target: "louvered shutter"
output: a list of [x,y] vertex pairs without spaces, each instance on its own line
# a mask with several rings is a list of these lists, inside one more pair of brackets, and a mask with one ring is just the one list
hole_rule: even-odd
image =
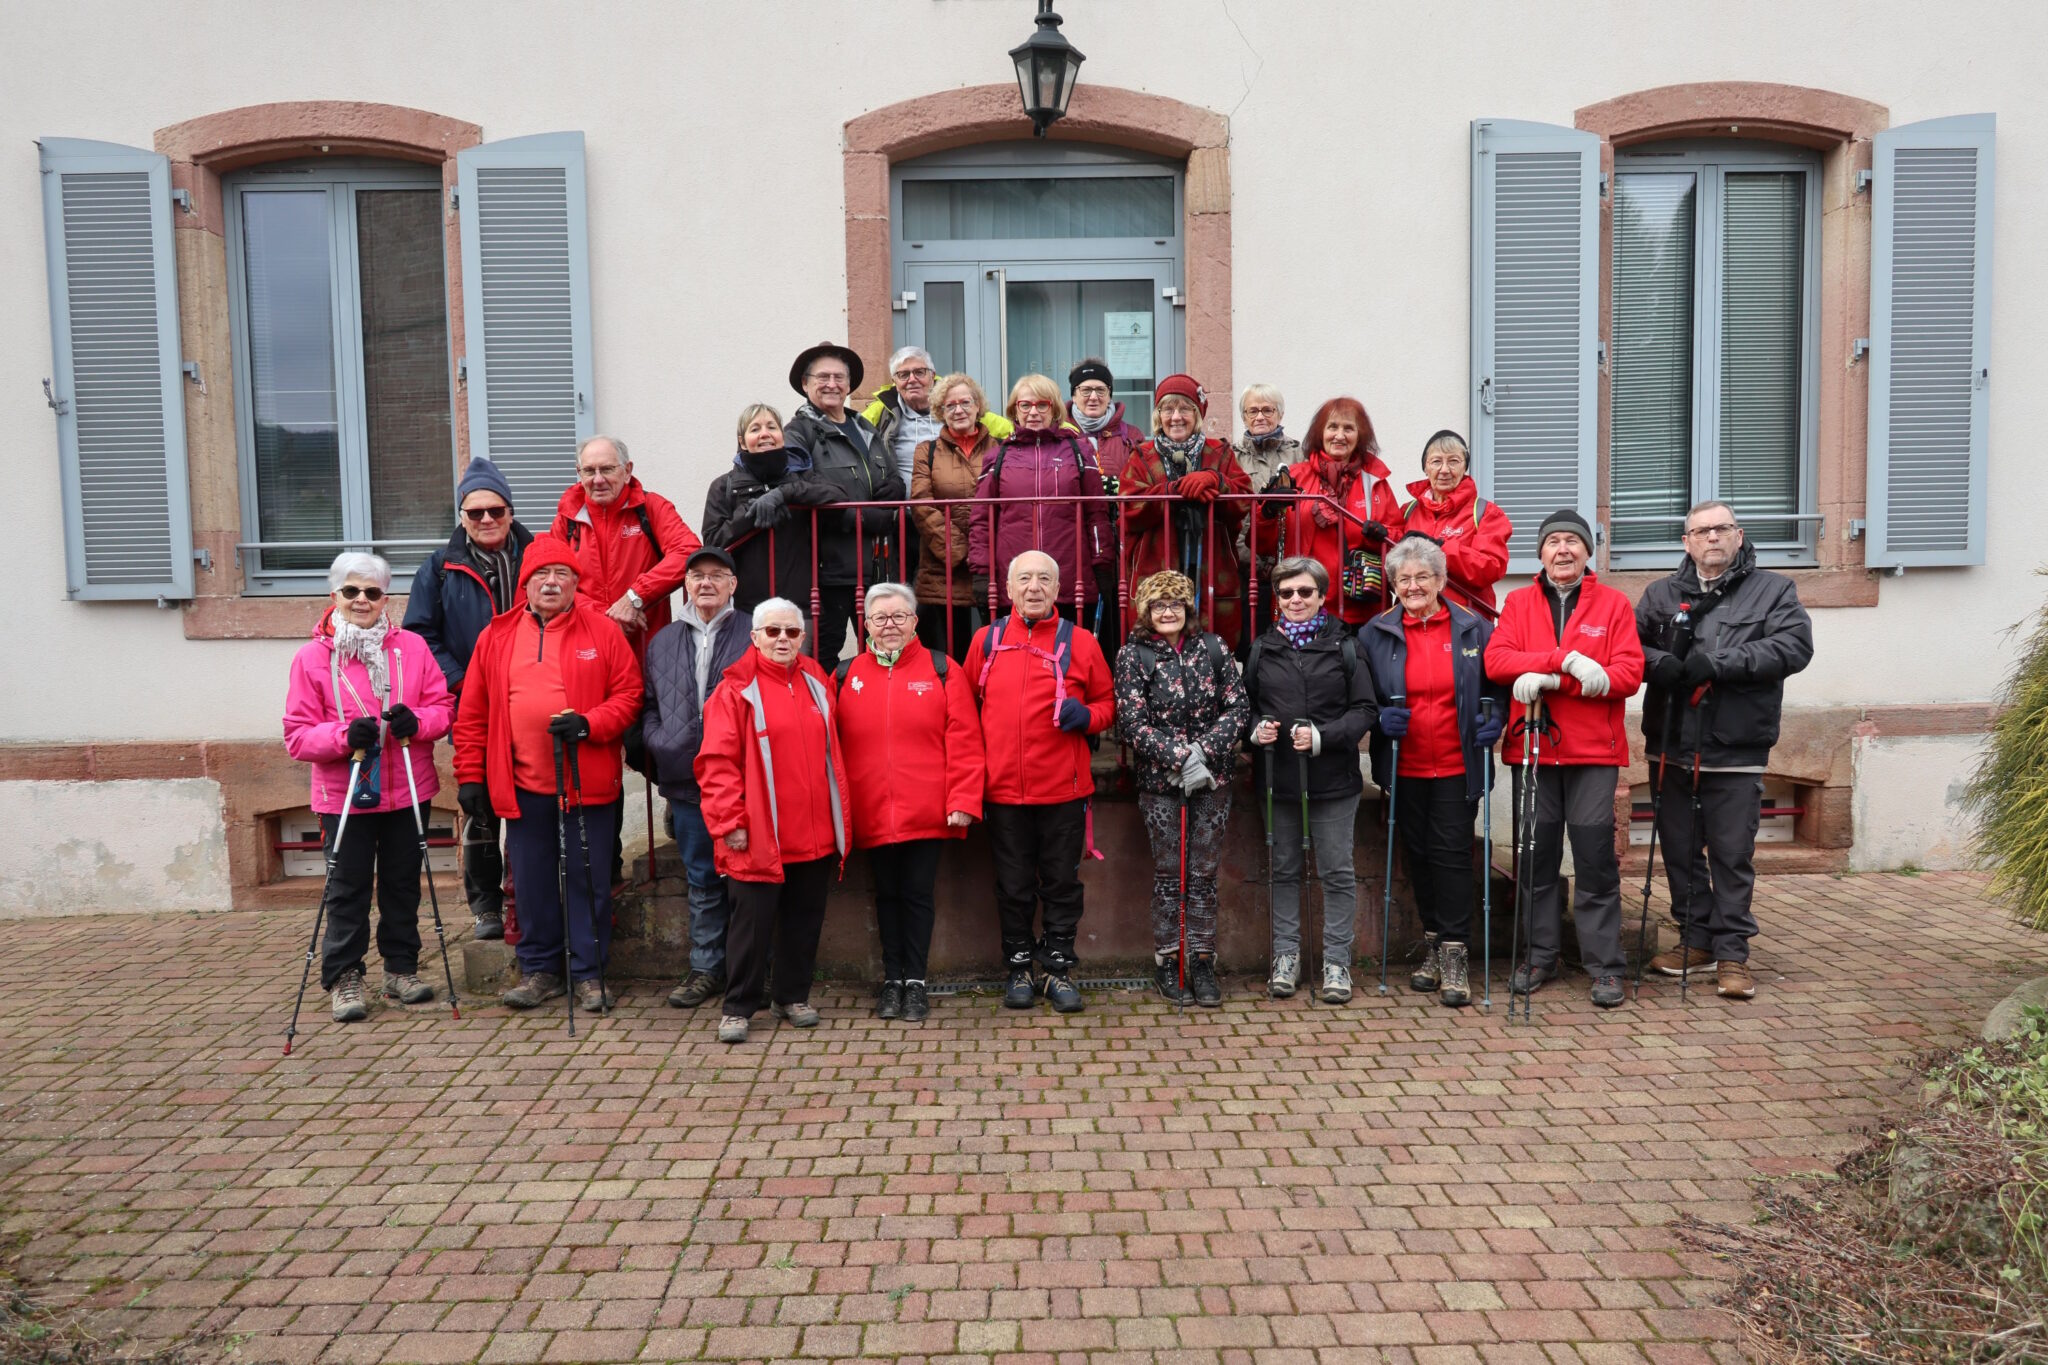
[[458,204],[462,247],[465,343],[471,454],[490,456],[509,480],[520,519],[537,529],[546,526],[563,491],[574,482],[576,443],[595,431],[583,133],[567,131],[487,143],[458,153]]
[[1591,134],[1558,126],[1483,119],[1472,124],[1472,213],[1471,366],[1474,475],[1482,493],[1500,505],[1513,521],[1511,570],[1531,571],[1536,567],[1534,535],[1543,517],[1562,507],[1575,507],[1593,523],[1597,512],[1598,139]]
[[53,343],[50,401],[57,411],[66,551],[66,594],[75,599],[190,599],[193,595],[193,561],[169,159],[150,151],[91,141],[47,137],[40,142]]
[[1986,436],[1988,407],[1994,115],[1941,118],[1879,132],[1874,146],[1867,564],[1874,567],[1972,565],[1985,563]]

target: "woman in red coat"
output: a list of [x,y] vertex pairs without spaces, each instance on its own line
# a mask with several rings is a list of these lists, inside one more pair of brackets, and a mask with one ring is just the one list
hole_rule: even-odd
[[1440,543],[1448,565],[1448,592],[1460,605],[1482,605],[1490,616],[1496,605],[1495,586],[1505,574],[1509,558],[1508,542],[1514,527],[1500,506],[1480,496],[1469,471],[1469,452],[1462,437],[1447,429],[1436,432],[1425,445],[1422,461],[1425,477],[1406,485],[1412,499],[1401,510],[1404,532],[1420,531]]
[[[1266,491],[1321,496],[1265,504],[1255,537],[1259,555],[1312,557],[1323,564],[1333,586],[1329,605],[1345,624],[1356,630],[1386,604],[1380,554],[1402,531],[1400,508],[1387,481],[1390,471],[1379,457],[1379,445],[1370,419],[1358,399],[1343,396],[1325,402],[1313,416],[1303,448],[1305,458],[1282,473]],[[1348,517],[1322,499],[1334,499]]]
[[1153,437],[1133,451],[1121,474],[1119,495],[1138,500],[1143,495],[1172,494],[1176,502],[1153,497],[1127,503],[1122,517],[1129,544],[1128,578],[1132,585],[1169,568],[1187,576],[1196,587],[1196,616],[1207,615],[1209,627],[1235,651],[1240,641],[1242,584],[1234,546],[1249,506],[1244,502],[1218,501],[1219,494],[1249,494],[1249,479],[1227,442],[1203,436],[1201,426],[1208,404],[1206,390],[1190,376],[1175,373],[1160,381],[1154,393]]

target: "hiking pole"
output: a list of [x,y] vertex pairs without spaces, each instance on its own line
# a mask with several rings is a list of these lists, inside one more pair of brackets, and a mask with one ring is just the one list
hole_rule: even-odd
[[575,1039],[574,990],[570,986],[572,963],[570,950],[567,881],[568,856],[566,837],[567,815],[567,791],[565,775],[564,741],[562,736],[553,734],[554,764],[556,781],[558,864],[557,874],[558,898],[564,942],[563,949],[564,975],[568,1036]]
[[[1647,963],[1647,931],[1661,810],[1661,791],[1665,779],[1670,739],[1670,727],[1668,719],[1665,726],[1664,749],[1659,754],[1652,780],[1652,826],[1646,866],[1639,927],[1635,998],[1638,1003]],[[1681,968],[1689,965],[1689,945],[1681,941]]]
[[[1483,990],[1481,1004],[1483,1012],[1490,1012],[1490,939],[1492,848],[1491,825],[1491,775],[1493,768],[1493,756],[1490,745],[1484,755],[1482,773],[1482,931],[1483,955],[1482,970]],[[1492,724],[1497,700],[1489,695],[1479,698],[1479,715],[1482,728]]]
[[446,976],[452,1019],[459,1020],[459,1004],[452,975],[452,966],[448,953],[443,922],[438,905],[438,893],[433,880],[426,828],[421,814],[418,790],[409,755],[410,736],[401,740],[401,762],[406,771],[422,861],[422,875],[427,883],[435,928]]
[[[1301,955],[1305,964],[1308,959],[1309,935],[1307,910],[1308,900],[1307,890],[1312,847],[1309,820],[1308,750],[1297,747],[1296,754],[1301,810],[1301,871],[1298,886],[1298,920],[1301,926]],[[1309,1002],[1314,1005],[1322,971],[1322,937],[1319,931],[1314,936],[1317,966],[1310,978]],[[1305,717],[1294,721],[1287,730],[1291,741],[1299,728],[1311,726],[1311,722]]]
[[[595,890],[587,828],[587,816],[580,779],[580,742],[564,741],[564,747],[567,755],[570,783],[577,800],[576,812],[585,876],[594,954],[598,960],[601,1007],[608,1008],[605,979],[607,962],[599,936]],[[565,942],[568,935],[569,916],[566,901],[564,907],[564,924]]]
[[[1276,877],[1274,863],[1275,842],[1273,821],[1274,787],[1273,750],[1277,747],[1278,737],[1276,730],[1274,742],[1264,746],[1265,788],[1265,837],[1268,893],[1269,951],[1272,950],[1274,907]],[[1260,726],[1273,722],[1273,717],[1261,717]]]
[[[1695,851],[1703,849],[1704,840],[1702,803],[1700,793],[1700,750],[1703,746],[1703,741],[1694,745],[1690,805],[1691,823],[1686,854],[1689,874],[1693,871]],[[1688,874],[1685,909],[1681,921],[1681,1004],[1689,1003],[1688,989],[1691,966],[1690,927],[1693,920],[1692,910],[1698,879]],[[1697,865],[1706,869],[1709,895],[1712,894],[1710,858],[1702,855]]]
[[[1540,729],[1536,717],[1541,705],[1540,694],[1538,700],[1525,709],[1520,736],[1523,742],[1522,781],[1517,792],[1516,854],[1517,858],[1516,888],[1511,937],[1511,961],[1509,1021],[1515,1020],[1516,996],[1522,996],[1523,1018],[1526,1022],[1532,1018],[1531,990],[1516,990],[1516,975],[1524,967],[1522,955],[1525,918],[1533,916],[1533,863],[1535,844],[1534,824],[1537,805],[1535,788],[1537,739]],[[1523,987],[1533,987],[1533,980],[1524,978]],[[1527,928],[1533,938],[1533,926]]]
[[1185,786],[1182,786],[1179,798],[1179,903],[1179,932],[1177,1005],[1184,1016],[1187,997],[1187,923],[1188,895],[1187,865],[1188,798]]
[[[1383,902],[1379,994],[1383,996],[1389,994],[1387,962],[1390,944],[1391,895],[1394,866],[1395,831],[1397,818],[1398,769],[1400,742],[1399,738],[1391,738],[1391,762],[1388,791],[1388,830]],[[1404,704],[1405,696],[1397,692],[1389,698],[1393,706],[1399,708]]]
[[286,1034],[283,1055],[288,1057],[291,1053],[297,1023],[319,943],[324,913],[338,859],[338,853],[353,803],[353,797],[366,751],[359,749],[352,752],[350,773],[334,837],[326,852],[323,887],[312,935],[307,952],[300,986]]

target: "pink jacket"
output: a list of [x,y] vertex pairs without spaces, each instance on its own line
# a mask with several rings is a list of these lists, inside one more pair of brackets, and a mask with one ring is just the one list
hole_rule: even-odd
[[[344,687],[338,703],[332,680],[331,608],[317,622],[313,638],[296,653],[291,666],[283,728],[286,749],[293,759],[311,764],[311,809],[320,814],[339,814],[346,802],[350,764],[346,740],[348,722],[362,715],[375,715],[376,701],[365,666],[354,660],[343,663],[343,675],[364,703],[360,707]],[[392,681],[391,702],[403,702],[417,717],[420,728],[407,750],[421,802],[429,802],[439,789],[433,753],[434,742],[449,733],[455,704],[426,640],[413,632],[394,628],[387,633],[385,645]],[[386,732],[381,755],[381,798],[375,812],[403,809],[411,802],[411,790],[400,762],[401,748]]]

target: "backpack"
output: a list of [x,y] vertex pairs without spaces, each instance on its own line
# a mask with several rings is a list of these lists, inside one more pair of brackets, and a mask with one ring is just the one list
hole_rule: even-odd
[[[1475,494],[1472,517],[1474,530],[1477,530],[1487,509],[1491,505],[1485,497]],[[1401,508],[1404,521],[1413,514],[1419,504],[1419,499],[1411,499]]]
[[[1212,633],[1204,633],[1202,637],[1211,671],[1220,679],[1225,655],[1224,647],[1220,637]],[[1148,679],[1157,669],[1161,653],[1151,644],[1136,640],[1126,641],[1124,648],[1137,651],[1144,664]]]
[[[943,684],[948,674],[952,662],[944,652],[927,649],[937,679]],[[838,662],[833,674],[835,689],[843,688],[852,663],[859,655]]]
[[[644,535],[653,550],[657,564],[663,556],[663,551],[643,502],[633,508]],[[583,528],[587,523],[571,519],[568,523],[568,542],[572,550],[580,552],[580,540]]]
[[1066,699],[1064,688],[1066,660],[1071,658],[1071,643],[1075,624],[1063,617],[1058,617],[1054,645],[1050,654],[1032,644],[1002,644],[1001,639],[1011,618],[1005,615],[987,626],[983,641],[984,659],[976,690],[984,693],[995,658],[999,653],[1017,650],[1022,650],[1051,662],[1055,679],[1054,718],[1056,722],[1060,702]]

